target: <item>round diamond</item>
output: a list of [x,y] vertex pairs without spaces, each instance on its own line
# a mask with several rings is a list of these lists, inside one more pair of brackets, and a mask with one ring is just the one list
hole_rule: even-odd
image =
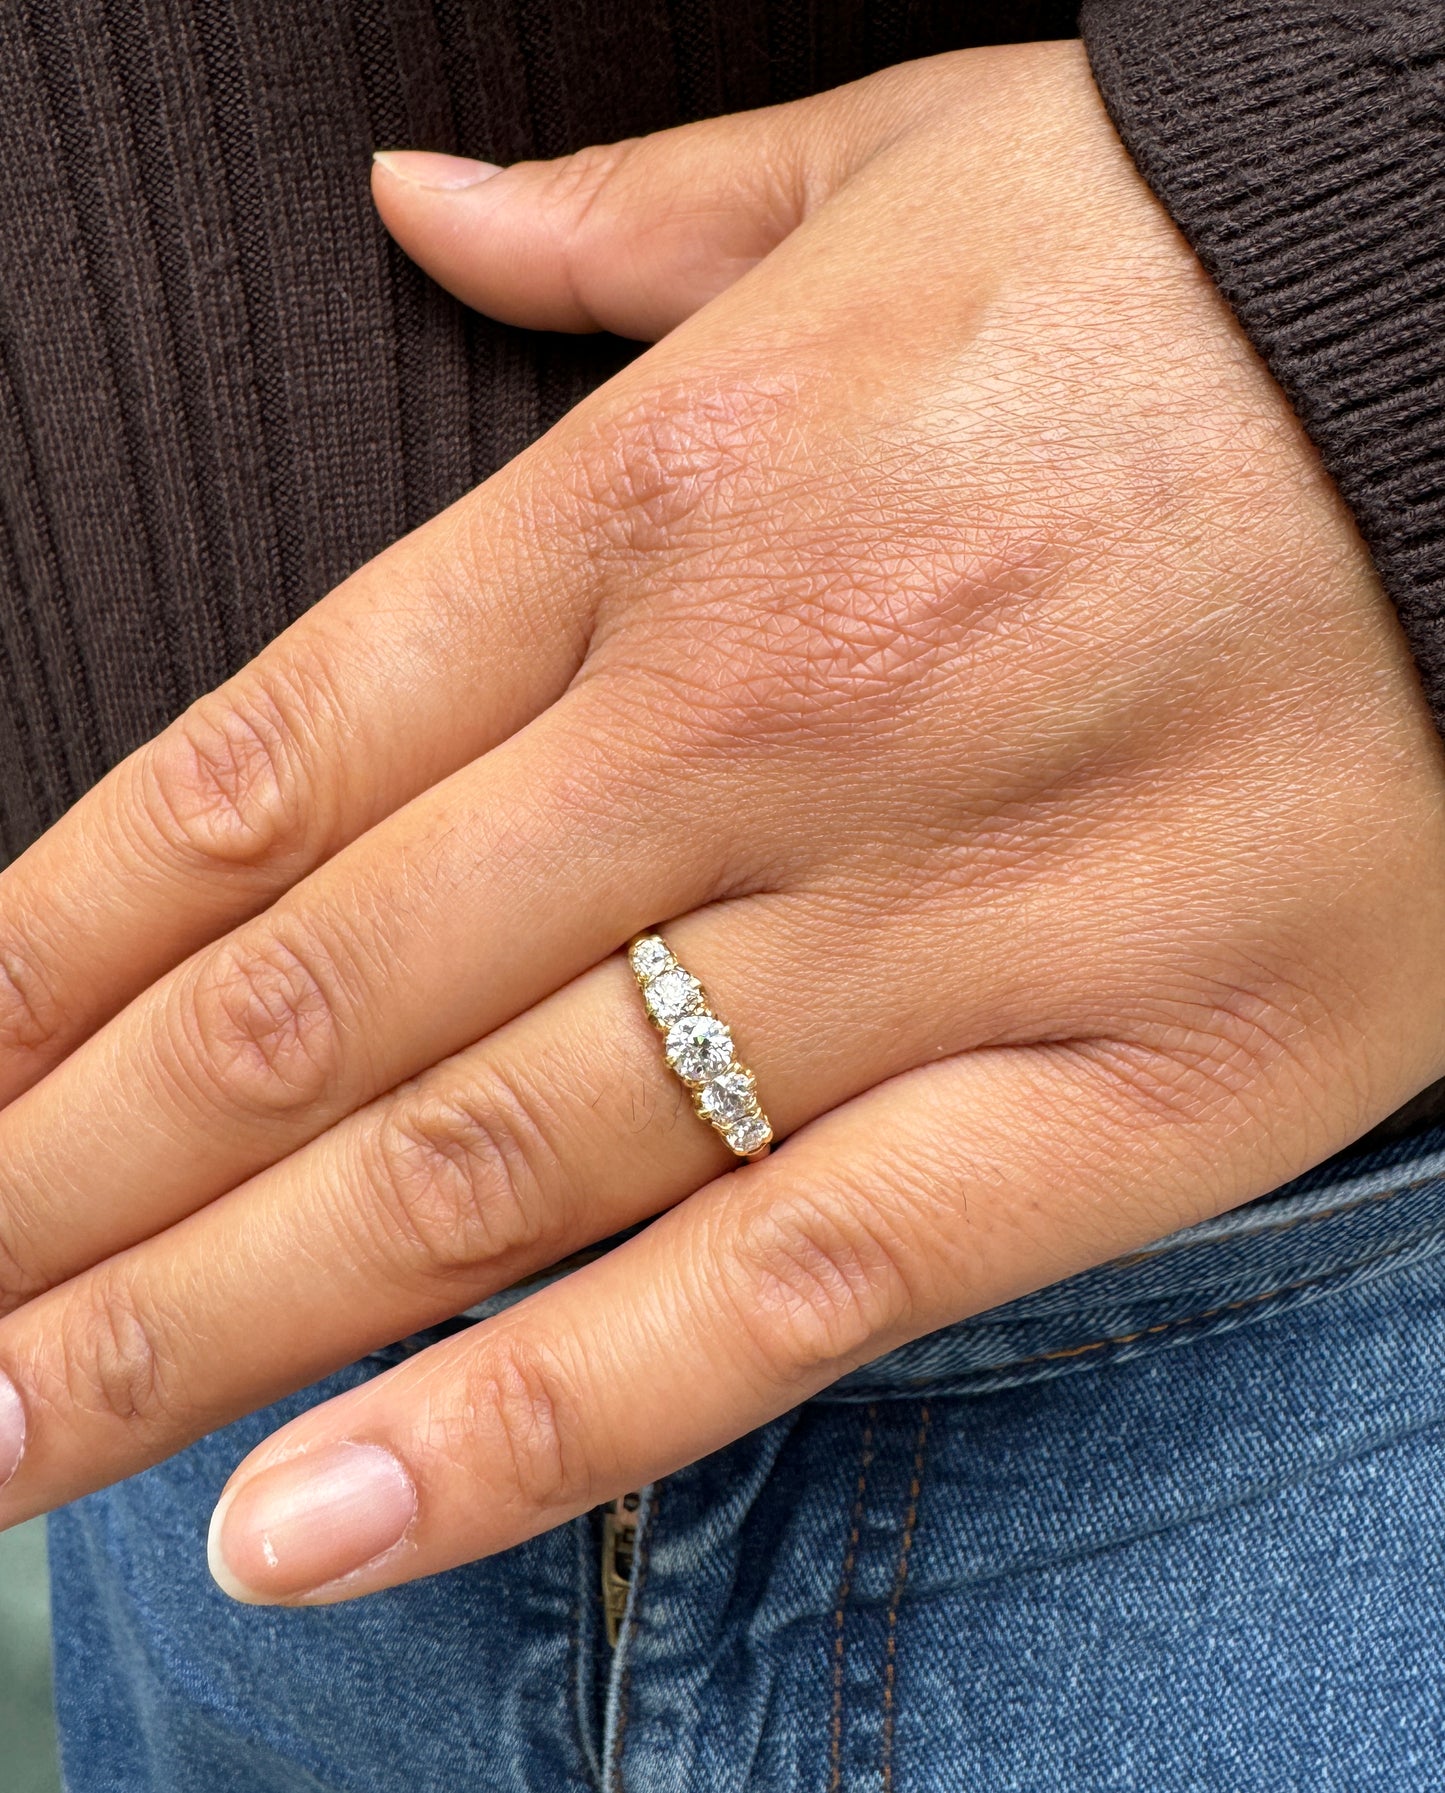
[[726,1070],[732,1059],[732,1040],[728,1028],[713,1016],[704,1014],[682,1018],[668,1029],[665,1046],[668,1062],[679,1075],[690,1083],[705,1083]]
[[708,1118],[721,1126],[727,1126],[752,1113],[756,1102],[755,1082],[750,1073],[740,1070],[726,1072],[708,1083],[699,1096],[699,1107]]
[[661,1025],[669,1025],[685,1016],[695,1013],[703,1007],[702,990],[696,979],[679,967],[674,967],[659,974],[647,984],[644,992],[646,1005],[652,1018]]
[[644,980],[651,980],[674,965],[673,956],[661,938],[654,935],[639,939],[631,948],[630,961],[635,973]]
[[725,1130],[724,1136],[731,1149],[739,1155],[746,1156],[758,1151],[770,1141],[772,1136],[770,1125],[761,1114],[751,1114],[743,1117]]

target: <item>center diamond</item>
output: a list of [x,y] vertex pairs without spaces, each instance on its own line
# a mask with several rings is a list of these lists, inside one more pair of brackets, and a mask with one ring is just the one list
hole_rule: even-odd
[[670,1027],[666,1037],[665,1049],[668,1062],[681,1077],[690,1083],[706,1083],[726,1070],[732,1059],[733,1045],[729,1029],[712,1015],[687,1016]]

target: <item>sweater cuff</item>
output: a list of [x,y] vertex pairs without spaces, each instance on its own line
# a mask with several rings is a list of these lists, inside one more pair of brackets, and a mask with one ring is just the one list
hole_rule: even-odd
[[1445,735],[1445,8],[1436,0],[1391,5],[1349,0],[1084,0],[1080,26],[1105,106],[1143,176],[1176,221],[1294,406],[1354,517],[1404,625],[1438,727]]

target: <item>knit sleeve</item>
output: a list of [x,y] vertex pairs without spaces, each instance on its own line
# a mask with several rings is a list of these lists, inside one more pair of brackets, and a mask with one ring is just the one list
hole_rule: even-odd
[[1437,0],[1084,0],[1080,26],[1106,107],[1143,176],[1175,219],[1293,404],[1353,514],[1403,622],[1437,724],[1445,734],[1445,4]]

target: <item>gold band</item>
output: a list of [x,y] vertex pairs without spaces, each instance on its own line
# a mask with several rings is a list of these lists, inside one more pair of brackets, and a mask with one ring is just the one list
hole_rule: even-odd
[[668,1064],[690,1090],[697,1115],[714,1127],[735,1154],[752,1162],[768,1154],[773,1136],[771,1126],[758,1101],[753,1073],[736,1059],[730,1029],[711,1011],[701,985],[680,965],[659,934],[649,933],[638,936],[628,948],[629,963],[641,990],[649,1017],[662,1035]]

